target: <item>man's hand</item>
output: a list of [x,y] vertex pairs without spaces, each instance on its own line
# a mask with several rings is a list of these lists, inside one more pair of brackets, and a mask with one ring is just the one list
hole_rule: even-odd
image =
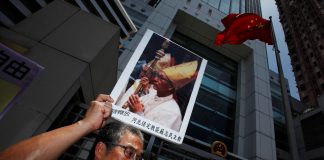
[[81,121],[88,125],[90,125],[92,131],[94,131],[98,129],[103,125],[104,121],[108,119],[111,115],[112,111],[112,105],[113,99],[108,95],[101,94],[95,99],[97,100],[92,101],[90,106],[87,111],[84,119],[82,120]]
[[87,111],[84,119],[76,123],[53,130],[39,135],[23,141],[12,146],[4,151],[0,153],[0,160],[40,159],[58,159],[60,155],[76,142],[82,137],[100,128],[104,121],[111,116],[111,102],[114,102],[109,95],[99,95],[96,100],[92,101],[91,105]]
[[164,56],[165,54],[164,49],[159,49],[161,50],[157,50],[156,53],[156,57],[160,58]]
[[139,97],[138,95],[134,95],[134,94],[130,96],[128,102],[129,106],[130,104],[130,109],[131,111],[136,113],[137,112],[143,112],[144,110],[144,105],[140,103]]

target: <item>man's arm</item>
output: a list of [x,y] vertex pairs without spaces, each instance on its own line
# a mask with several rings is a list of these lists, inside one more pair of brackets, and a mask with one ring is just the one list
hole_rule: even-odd
[[39,135],[23,141],[11,147],[0,153],[0,160],[5,160],[28,159],[56,159],[68,148],[82,137],[100,128],[105,120],[111,116],[111,103],[114,101],[107,95],[99,95],[96,100],[91,102],[91,105],[88,110],[86,114],[84,119],[79,121],[76,123],[44,133]]

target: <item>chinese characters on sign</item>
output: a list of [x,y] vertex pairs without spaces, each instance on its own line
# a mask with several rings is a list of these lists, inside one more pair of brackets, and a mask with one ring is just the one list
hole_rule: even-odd
[[177,144],[181,144],[184,138],[191,114],[202,78],[206,65],[207,61],[201,57],[182,47],[166,38],[159,35],[148,29],[134,52],[131,58],[111,93],[111,97],[115,99],[114,110],[112,116],[116,119],[134,126],[148,133]]
[[10,49],[4,45],[0,43],[0,100],[0,120],[13,104],[15,100],[26,88],[32,81],[35,77],[43,69],[44,68],[34,62]]
[[130,120],[131,124],[132,125],[138,128],[144,129],[142,128],[144,128],[150,131],[150,132],[154,132],[156,134],[161,136],[158,137],[164,137],[164,139],[168,139],[170,141],[175,141],[181,144],[183,136],[180,136],[180,134],[169,129],[169,128],[162,126],[158,124],[153,123],[146,119],[142,117],[138,117],[135,115],[130,115],[133,114],[129,111],[121,108],[114,105],[113,108],[112,113],[113,117],[117,117],[122,119],[122,121],[125,121]]
[[[27,75],[30,70],[30,67],[26,66],[25,62],[23,61],[20,62],[14,59],[10,59],[12,58],[3,50],[1,50],[0,53],[0,67],[4,66],[2,70],[2,72],[3,72],[12,77],[16,79],[21,80]],[[8,62],[10,63],[7,63]]]
[[173,139],[174,141],[181,142],[182,137],[178,135],[171,132],[167,132],[169,131],[163,127],[160,128],[160,126],[156,126],[145,121],[145,118],[144,120],[138,119],[134,117],[132,119],[133,124],[137,125],[138,126],[146,127],[147,129],[153,131],[151,132],[156,132],[154,133],[161,135],[159,136],[164,137],[169,139]]

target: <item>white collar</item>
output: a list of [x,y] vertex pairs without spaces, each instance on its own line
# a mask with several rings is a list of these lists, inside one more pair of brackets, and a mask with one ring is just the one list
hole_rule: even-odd
[[157,94],[154,98],[155,101],[167,101],[172,99],[173,98],[173,94],[170,95],[165,97],[158,97]]

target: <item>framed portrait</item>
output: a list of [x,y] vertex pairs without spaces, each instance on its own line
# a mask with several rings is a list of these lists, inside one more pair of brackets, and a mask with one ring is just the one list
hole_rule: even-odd
[[174,143],[181,144],[184,138],[189,121],[205,69],[207,62],[208,61],[166,38],[151,31],[147,30],[133,54],[112,91],[111,96],[114,100],[112,117],[116,119],[140,129],[145,132]]

